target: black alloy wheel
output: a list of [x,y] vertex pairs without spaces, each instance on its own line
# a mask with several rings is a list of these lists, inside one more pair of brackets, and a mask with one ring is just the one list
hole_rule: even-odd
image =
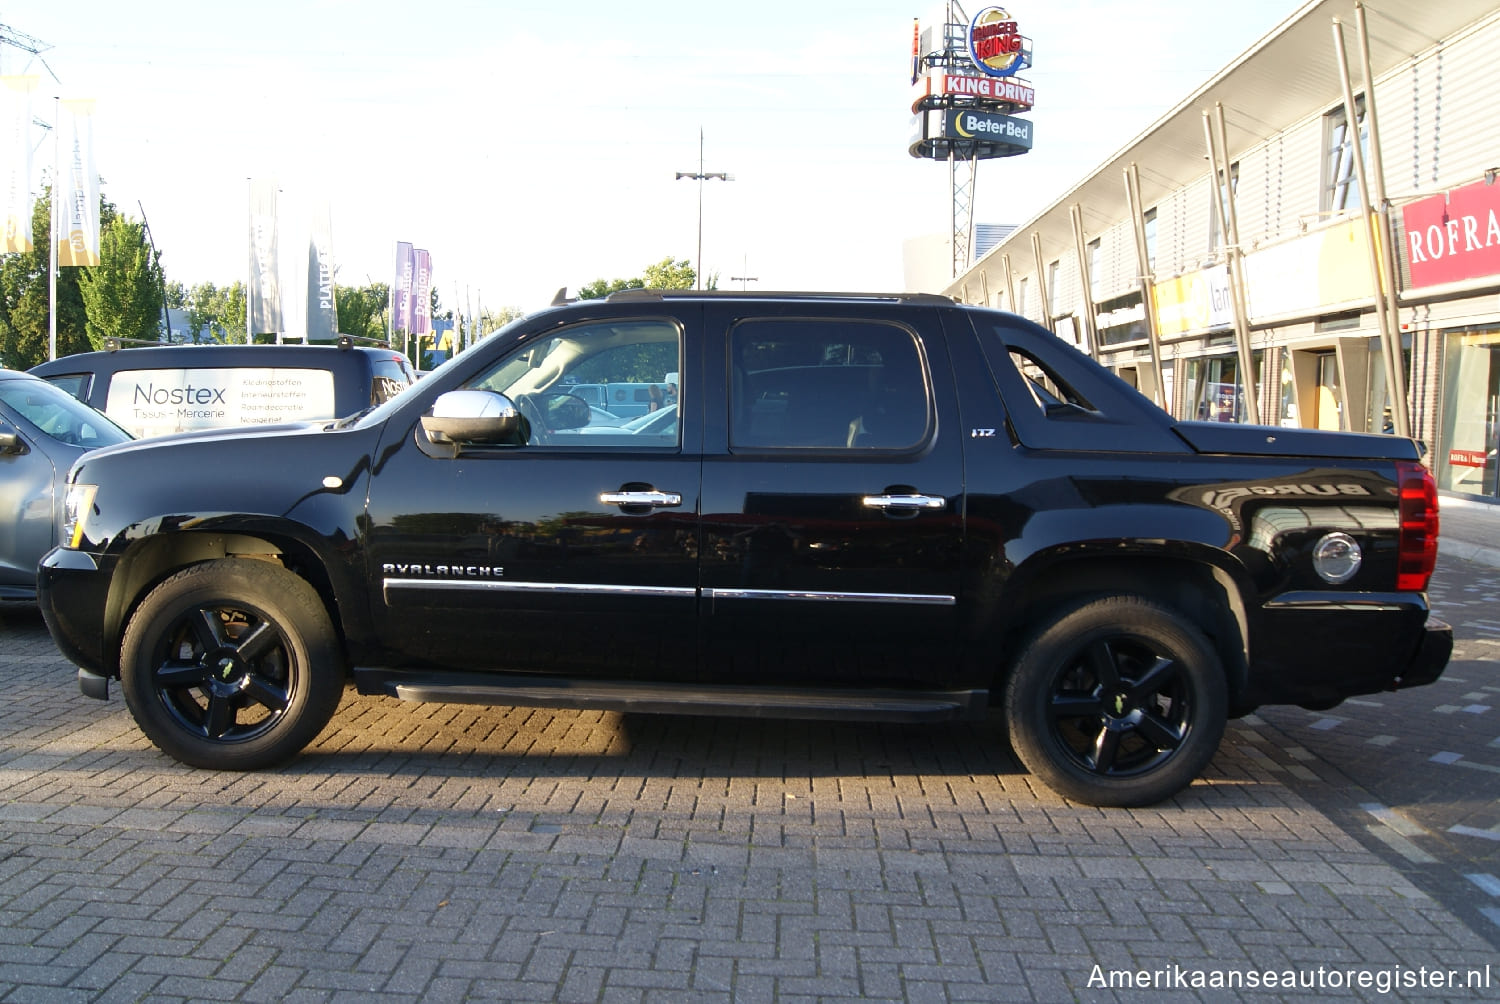
[[122,647],[121,678],[126,701],[141,728],[159,748],[187,764],[220,769],[252,769],[288,759],[313,739],[329,721],[342,694],[343,673],[337,640],[321,600],[309,584],[280,566],[254,559],[223,559],[189,567],[168,579],[148,595],[129,622]]
[[1013,744],[1025,765],[1061,795],[1093,805],[1143,805],[1166,799],[1192,782],[1215,752],[1225,727],[1227,698],[1224,675],[1214,648],[1198,628],[1173,610],[1138,596],[1096,598],[1065,610],[1035,635],[1019,657],[1007,687],[1007,711]]

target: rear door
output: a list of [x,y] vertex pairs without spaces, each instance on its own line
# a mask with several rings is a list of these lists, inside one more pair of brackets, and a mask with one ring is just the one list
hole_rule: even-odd
[[835,303],[797,305],[776,316],[747,316],[731,304],[709,306],[704,326],[710,373],[723,374],[724,394],[705,411],[703,589],[706,671],[717,682],[768,682],[837,686],[944,685],[956,677],[956,615],[962,542],[962,452],[950,368],[934,315],[892,310],[873,321],[868,309]]

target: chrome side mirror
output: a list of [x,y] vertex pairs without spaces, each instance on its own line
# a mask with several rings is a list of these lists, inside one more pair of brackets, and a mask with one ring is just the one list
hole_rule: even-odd
[[504,445],[522,445],[527,439],[527,423],[514,403],[504,395],[496,392],[479,390],[458,390],[443,393],[435,401],[430,412],[421,418],[422,429],[431,442],[443,444]]

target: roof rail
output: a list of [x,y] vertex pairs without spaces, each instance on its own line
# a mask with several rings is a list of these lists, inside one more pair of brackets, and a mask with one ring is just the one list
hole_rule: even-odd
[[648,301],[697,298],[751,299],[880,300],[941,305],[952,305],[957,302],[956,298],[942,294],[901,292],[903,293],[756,290],[750,291],[716,290],[656,289],[631,288],[610,293],[605,299],[613,301]]

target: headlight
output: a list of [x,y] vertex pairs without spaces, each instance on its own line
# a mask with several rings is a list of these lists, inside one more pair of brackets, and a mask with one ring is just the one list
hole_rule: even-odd
[[81,542],[88,517],[92,512],[97,486],[85,484],[73,484],[68,486],[64,502],[64,511],[60,542],[62,546],[72,549],[77,549]]

